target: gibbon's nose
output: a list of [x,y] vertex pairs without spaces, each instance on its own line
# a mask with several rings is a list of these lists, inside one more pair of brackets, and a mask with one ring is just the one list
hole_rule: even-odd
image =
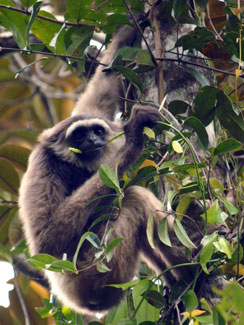
[[97,136],[94,134],[95,133],[91,131],[87,136],[87,142],[91,144],[95,144],[97,140]]

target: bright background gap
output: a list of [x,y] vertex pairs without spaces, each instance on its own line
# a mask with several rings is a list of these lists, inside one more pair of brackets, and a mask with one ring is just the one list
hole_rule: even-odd
[[9,301],[8,292],[13,289],[13,285],[6,283],[15,276],[14,275],[13,269],[10,263],[4,262],[0,262],[0,306],[7,307],[9,306]]

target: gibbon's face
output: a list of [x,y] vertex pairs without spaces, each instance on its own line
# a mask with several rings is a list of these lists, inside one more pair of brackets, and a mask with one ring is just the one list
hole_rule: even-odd
[[67,130],[66,135],[67,142],[71,150],[76,149],[75,153],[81,160],[88,161],[101,157],[104,152],[106,148],[107,125],[98,119],[92,119],[90,120],[84,120],[78,121],[72,124]]

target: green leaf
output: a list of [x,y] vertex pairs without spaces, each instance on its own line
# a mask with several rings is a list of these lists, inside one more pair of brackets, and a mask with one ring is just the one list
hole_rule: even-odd
[[[12,33],[14,38],[20,49],[24,49],[26,45],[26,31],[27,25],[26,20],[26,16],[19,12],[16,12],[9,9],[0,8],[0,25],[4,26],[4,27]],[[0,4],[8,5],[11,7],[17,7],[10,1],[2,0]]]
[[51,47],[54,47],[56,53],[58,54],[65,55],[66,53],[66,51],[64,43],[64,38],[66,34],[67,30],[67,26],[65,22],[61,27],[59,31],[54,36],[50,42],[51,43],[49,43]]
[[224,253],[228,256],[229,259],[231,259],[232,255],[232,251],[230,243],[223,237],[220,237],[213,243],[217,250]]
[[55,307],[54,309],[54,304],[52,303],[47,299],[43,299],[43,303],[44,307],[35,307],[35,310],[38,312],[42,319],[44,319],[54,315],[57,311]]
[[155,290],[147,290],[143,295],[143,296],[147,301],[150,304],[156,308],[161,308],[165,306],[165,300],[162,294],[159,292]]
[[224,198],[222,197],[220,197],[220,200],[224,203],[225,207],[228,211],[230,215],[234,215],[238,214],[239,210]]
[[[222,211],[219,205],[218,200],[215,200],[213,205],[207,210],[207,217],[208,223],[214,224],[217,223],[221,223],[225,221],[228,217],[228,216],[229,215]],[[202,214],[201,217],[203,217],[205,220],[205,214]]]
[[5,247],[6,243],[8,243],[10,239],[9,237],[11,228],[12,221],[16,218],[16,216],[17,208],[15,207],[13,208],[8,205],[0,205],[0,242],[2,245],[1,249],[3,248],[3,244]]
[[31,152],[31,150],[26,148],[19,145],[13,144],[7,144],[0,146],[0,158],[4,158],[11,162],[14,166],[24,171],[26,170],[28,159]]
[[94,30],[92,26],[87,26],[82,28],[74,27],[70,28],[65,32],[64,39],[64,43],[67,55],[74,55],[78,57],[80,57],[84,56],[84,52],[85,50],[88,46],[91,38],[93,34],[93,30]]
[[172,167],[172,170],[176,173],[184,173],[188,171],[189,170],[196,168],[200,169],[205,168],[206,168],[206,166],[205,162],[203,162],[196,164],[192,163],[186,164],[188,163],[184,163],[183,165]]
[[147,135],[149,137],[147,138],[154,139],[155,139],[155,133],[152,129],[148,127],[144,127],[143,129],[143,133]]
[[160,221],[158,228],[158,234],[161,241],[166,245],[171,247],[172,245],[169,237],[168,224],[167,216]]
[[204,75],[204,74],[197,70],[183,66],[181,66],[181,69],[185,70],[187,72],[191,75],[199,82],[202,87],[207,86],[209,85],[209,81]]
[[[36,18],[31,28],[32,33],[45,44],[49,44],[55,35],[59,32],[60,28],[60,25],[53,22],[41,19],[37,17]],[[48,12],[44,11],[39,11],[39,15],[49,18],[55,21],[56,19],[53,15]],[[51,50],[50,46],[49,47]]]
[[192,200],[191,196],[189,195],[184,195],[186,196],[181,197],[178,204],[176,208],[176,212],[177,214],[182,215],[186,214],[187,211],[190,204]]
[[0,158],[0,188],[3,189],[3,190],[13,194],[17,194],[18,193],[18,189],[20,184],[19,177],[15,169],[12,165],[12,164],[7,161],[7,160]]
[[38,255],[31,256],[28,260],[29,263],[34,267],[38,269],[46,269],[52,271],[59,272],[68,271],[77,273],[77,271],[75,267],[72,262],[63,260],[58,260],[54,257],[48,254],[36,254]]
[[188,5],[186,0],[173,0],[173,8],[172,6],[173,11],[173,15],[175,19],[178,23],[181,23],[196,24],[196,20],[195,22],[190,13],[190,8]]
[[28,8],[29,7],[33,5],[33,4],[37,2],[37,0],[21,0],[21,2],[23,6]]
[[69,147],[69,150],[73,152],[78,154],[82,154],[82,151],[79,149],[73,147]]
[[189,126],[196,132],[198,136],[198,140],[199,140],[204,150],[207,150],[208,148],[208,135],[204,126],[202,122],[197,118],[192,116],[192,117],[187,118],[183,123]]
[[43,3],[42,1],[39,1],[35,3],[32,9],[31,14],[26,30],[26,36],[27,48],[29,44],[29,34],[32,26],[36,18]]
[[184,151],[181,145],[178,141],[174,140],[171,142],[172,147],[175,152],[180,154],[184,152]]
[[101,263],[97,264],[96,269],[97,267],[97,271],[101,273],[105,273],[111,271],[103,262],[99,262]]
[[192,110],[192,115],[199,119],[206,127],[214,118],[215,110],[216,99],[217,89],[214,87],[210,86],[206,86],[202,88],[201,88],[197,94],[194,100],[194,102]]
[[48,254],[37,254],[33,256],[32,256],[26,260],[32,265],[32,266],[38,269],[45,269],[47,264],[48,265],[49,265],[58,260],[54,257]]
[[225,190],[224,186],[221,183],[218,179],[214,178],[209,178],[209,183],[211,190],[213,193],[213,194],[217,195],[221,193],[221,192]]
[[186,309],[186,311],[190,313],[198,307],[198,299],[194,291],[192,290],[188,290],[184,295],[182,298],[183,303],[184,302]]
[[116,66],[112,66],[112,69],[119,72],[128,80],[141,92],[143,91],[143,85],[140,79],[135,72],[134,72],[130,69],[122,66],[114,65]]
[[90,233],[86,238],[93,246],[99,249],[100,247],[101,249],[101,245],[100,240],[96,234],[94,233]]
[[81,237],[77,246],[76,251],[73,258],[73,264],[76,266],[78,255],[81,247],[83,243],[88,236],[92,234],[92,232],[88,232],[84,233]]
[[175,218],[173,225],[174,231],[176,235],[179,240],[185,247],[190,248],[196,248],[195,244],[193,243],[187,234],[180,221],[176,219]]
[[145,67],[147,68],[146,71],[150,70],[154,68],[155,68],[155,66],[152,60],[151,56],[148,51],[144,50],[139,50],[137,54],[135,60],[136,60],[136,64],[141,67]]
[[142,302],[143,296],[149,289],[151,290],[155,289],[156,291],[157,289],[156,285],[152,285],[150,281],[148,280],[141,280],[134,288],[132,292],[133,300],[135,308],[136,308],[140,305],[136,315],[137,323],[138,325],[146,320],[149,322],[157,322],[159,318],[160,312],[160,308],[155,308],[144,299]]
[[178,47],[183,47],[183,50],[191,50],[193,49],[200,50],[206,45],[210,42],[215,42],[216,40],[214,33],[212,31],[205,27],[196,27],[194,31],[182,36],[177,40],[176,45]]
[[179,188],[179,194],[183,194],[190,193],[195,191],[199,191],[199,186],[198,182],[192,182],[190,183],[185,185]]
[[213,324],[218,325],[226,325],[226,323],[224,319],[221,314],[216,307],[217,306],[213,306]]
[[234,139],[230,138],[221,143],[216,147],[214,151],[214,155],[218,156],[220,155],[224,155],[224,154],[237,151],[242,150],[242,146],[240,142]]
[[235,264],[233,265],[238,264],[240,263],[240,262],[243,258],[243,246],[242,248],[241,244],[238,244],[235,248],[234,253],[233,251],[231,259],[229,259],[228,263]]
[[119,56],[121,57],[123,61],[128,61],[130,62],[135,61],[137,53],[141,51],[141,49],[139,48],[126,46],[121,48],[116,52],[115,57]]
[[203,269],[206,274],[209,274],[208,270],[206,266],[206,264],[211,258],[214,251],[214,249],[213,242],[210,242],[210,243],[202,248],[200,256],[200,263]]
[[138,284],[141,280],[137,279],[139,280],[136,280],[120,284],[111,284],[106,286],[109,286],[122,289],[124,291],[128,289],[133,287]]
[[50,264],[52,265],[46,267],[48,270],[58,272],[62,272],[67,271],[72,272],[78,274],[78,272],[76,268],[73,263],[67,260],[58,260],[54,262]]
[[140,184],[144,181],[149,181],[153,179],[158,173],[157,174],[157,169],[153,166],[147,166],[142,168],[141,168],[138,172],[136,176],[129,182],[128,186],[136,185]]
[[147,233],[147,238],[150,245],[153,249],[155,249],[154,240],[154,217],[153,213],[150,213],[149,217],[148,217],[146,233]]
[[125,238],[118,238],[120,237],[116,238],[110,242],[106,248],[106,253],[109,253],[114,250],[114,248],[120,244],[124,239]]
[[104,245],[107,246],[108,245],[108,241],[111,235],[115,230],[114,228],[110,228],[108,232],[106,234],[103,241]]
[[207,246],[208,244],[213,243],[218,237],[218,233],[216,232],[211,233],[213,234],[207,235],[206,235],[202,238],[201,243],[203,247]]
[[174,100],[169,103],[168,110],[174,115],[180,114],[184,114],[190,106],[189,104],[183,101],[179,100]]
[[92,2],[92,0],[85,0],[79,1],[67,0],[65,4],[66,4],[66,8],[67,10],[65,15],[65,19],[68,14],[68,18],[70,18],[77,23],[83,18],[87,18],[86,17],[89,13],[89,9],[87,8]]
[[239,115],[234,111],[232,103],[222,90],[217,93],[217,101],[216,114],[221,124],[232,136],[233,137],[242,143],[244,143],[244,124],[242,115],[240,113]]
[[105,165],[101,165],[101,166],[99,169],[99,174],[100,178],[104,184],[110,188],[111,188],[117,191],[121,192],[121,191],[118,178],[117,175],[114,170],[112,170],[109,166]]

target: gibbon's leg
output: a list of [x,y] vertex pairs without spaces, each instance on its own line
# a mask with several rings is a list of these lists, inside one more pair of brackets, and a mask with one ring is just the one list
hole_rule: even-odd
[[82,114],[86,113],[91,114],[98,117],[106,118],[113,120],[115,111],[118,103],[119,87],[119,81],[117,73],[108,73],[101,71],[105,68],[104,65],[108,65],[112,62],[118,49],[119,49],[125,46],[131,46],[134,42],[136,38],[137,34],[137,29],[128,25],[122,25],[119,29],[114,36],[111,43],[108,47],[100,61],[103,65],[99,65],[96,70],[95,74],[89,82],[84,93],[80,97],[73,111],[72,115]]
[[[184,255],[184,249],[177,247],[177,243],[179,243],[174,233],[172,225],[173,223],[173,216],[167,216],[169,227],[169,233],[173,247],[170,247],[163,244],[160,240],[157,233],[159,223],[162,218],[166,217],[166,213],[164,212],[162,204],[148,189],[137,186],[131,186],[125,192],[125,198],[124,198],[121,212],[116,224],[116,229],[123,229],[123,225],[127,220],[128,224],[128,228],[133,230],[136,241],[137,248],[138,246],[142,257],[158,274],[165,270],[165,269],[175,265],[188,262],[187,258]],[[165,274],[164,278],[168,285],[172,286],[176,280],[182,278],[187,281],[192,280],[192,269],[188,268],[177,268]],[[155,223],[154,226],[154,238],[155,250],[149,244],[146,232],[148,218],[151,213],[153,213]],[[130,238],[127,233],[127,228],[122,235],[126,238]],[[132,248],[128,246],[128,254]],[[131,215],[133,218],[129,220]]]

